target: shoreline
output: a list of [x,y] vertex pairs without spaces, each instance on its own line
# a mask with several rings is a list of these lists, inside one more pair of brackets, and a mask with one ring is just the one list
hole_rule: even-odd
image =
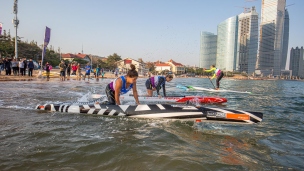
[[[35,70],[33,71],[33,75],[32,77],[28,76],[28,75],[27,71],[25,76],[5,75],[5,71],[1,71],[0,77],[0,81],[31,81],[43,79],[40,76],[38,79],[37,75],[38,76],[40,70]],[[232,77],[225,77],[224,75],[223,79],[236,80],[279,80],[298,81],[302,81],[304,80],[298,79],[280,79],[276,78],[258,77],[248,77],[240,75],[235,75]],[[59,71],[59,69],[53,69],[50,73],[50,80],[52,80],[54,78],[60,78]],[[99,79],[112,79],[116,78],[114,73],[106,73],[103,78],[100,76],[99,75]],[[174,78],[208,78],[208,76],[185,77],[182,77],[178,76]],[[70,80],[76,80],[76,76],[75,75],[71,75],[70,78]],[[44,70],[42,73],[42,77],[45,79],[46,79],[45,72]],[[148,78],[148,76],[139,76],[139,78]],[[83,80],[83,76],[85,73],[83,70],[81,80]],[[90,78],[94,78],[94,75],[92,74],[91,73]]]

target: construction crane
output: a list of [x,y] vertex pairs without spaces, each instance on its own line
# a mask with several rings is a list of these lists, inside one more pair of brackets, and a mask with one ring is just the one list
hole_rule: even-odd
[[295,3],[291,4],[290,4],[284,7],[287,8],[289,6],[295,5]]

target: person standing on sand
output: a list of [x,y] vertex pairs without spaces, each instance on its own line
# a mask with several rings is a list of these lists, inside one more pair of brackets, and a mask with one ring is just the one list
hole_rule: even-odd
[[18,76],[19,74],[19,70],[18,72],[19,67],[18,69],[19,63],[19,62],[15,60],[17,59],[13,59],[12,63],[13,73],[14,76]]
[[77,77],[75,78],[80,81],[81,79],[81,74],[82,76],[80,63],[78,63],[76,73]]
[[138,105],[140,104],[138,98],[137,88],[136,85],[136,81],[138,77],[138,73],[135,68],[135,65],[131,64],[131,68],[128,72],[126,76],[121,76],[117,78],[113,81],[107,85],[105,91],[108,98],[108,102],[113,105],[120,105],[120,95],[126,93],[132,89],[133,91],[133,95],[135,100]]
[[24,64],[23,59],[20,59],[19,64],[19,69],[20,71],[19,72],[21,76],[25,76]]
[[50,66],[49,62],[46,62],[45,69],[46,71],[47,81],[49,81],[50,75],[50,70],[51,64]]
[[67,80],[70,80],[71,68],[71,64],[70,62],[67,66],[66,72],[67,72],[66,76],[67,74]]
[[213,74],[212,78],[209,80],[211,80],[216,77],[217,77],[216,82],[216,88],[214,89],[219,90],[220,85],[220,81],[224,75],[224,73],[219,69],[214,66],[216,65],[211,65],[210,68],[210,70],[206,70],[205,67],[203,70],[208,73],[208,72],[212,72]]
[[61,59],[61,63],[59,64],[60,72],[60,81],[65,81],[65,75],[66,69],[66,65],[63,59],[62,61]]
[[85,72],[84,81],[87,75],[88,77],[88,82],[90,78],[91,68],[91,66],[89,64],[88,62],[85,68]]
[[72,72],[73,70],[72,75],[76,75],[77,69],[77,65],[78,64],[74,63],[72,65]]
[[33,62],[31,58],[30,57],[28,64],[28,76],[31,77],[33,76],[34,63]]

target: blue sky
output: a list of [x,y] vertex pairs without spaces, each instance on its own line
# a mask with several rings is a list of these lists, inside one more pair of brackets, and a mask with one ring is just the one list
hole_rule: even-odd
[[[247,2],[244,0],[106,0],[19,0],[18,5],[18,17],[20,21],[18,32],[18,36],[23,37],[22,40],[35,41],[39,44],[43,44],[45,26],[51,27],[51,38],[49,46],[51,45],[56,49],[61,48],[62,53],[80,53],[83,45],[84,53],[102,56],[107,56],[116,53],[123,58],[129,57],[134,59],[143,58],[144,61],[156,61],[158,60],[167,61],[171,59],[186,65],[194,65],[198,66],[199,60],[200,31],[208,31],[216,34],[218,24],[228,18],[239,14],[243,11],[242,7],[247,7],[256,6],[258,12],[260,15],[261,0],[246,0],[253,2]],[[296,4],[288,7],[290,18],[290,30],[289,47],[304,46],[304,30],[303,13],[304,0],[287,0],[287,5],[292,4]],[[10,30],[12,37],[16,36],[12,20],[14,18],[13,9],[14,0],[0,0],[0,20],[3,24],[3,29]]]

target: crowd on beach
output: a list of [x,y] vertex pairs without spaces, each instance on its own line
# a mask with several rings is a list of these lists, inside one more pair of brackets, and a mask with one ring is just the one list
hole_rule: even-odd
[[[33,77],[34,64],[32,59],[27,60],[26,58],[13,59],[7,58],[4,58],[0,59],[0,74],[1,76],[3,71],[5,76],[6,75],[9,76],[9,75],[20,76],[26,76]],[[27,70],[27,74],[26,72]]]
[[[63,60],[62,59],[60,65],[59,63],[60,81],[70,80],[70,76],[72,75],[76,75],[76,80],[81,80],[83,77],[84,81],[87,76],[88,82],[91,76],[91,73],[94,73],[94,77],[98,79],[101,75],[103,79],[105,73],[103,68],[100,68],[98,65],[93,71],[90,64],[88,62],[84,68],[85,74],[82,74],[82,68],[80,64],[80,63],[75,62],[69,63],[67,63]],[[52,69],[52,67],[49,62],[46,62],[46,66],[45,64],[44,69],[46,72],[47,80],[49,80],[50,76],[50,72]]]

